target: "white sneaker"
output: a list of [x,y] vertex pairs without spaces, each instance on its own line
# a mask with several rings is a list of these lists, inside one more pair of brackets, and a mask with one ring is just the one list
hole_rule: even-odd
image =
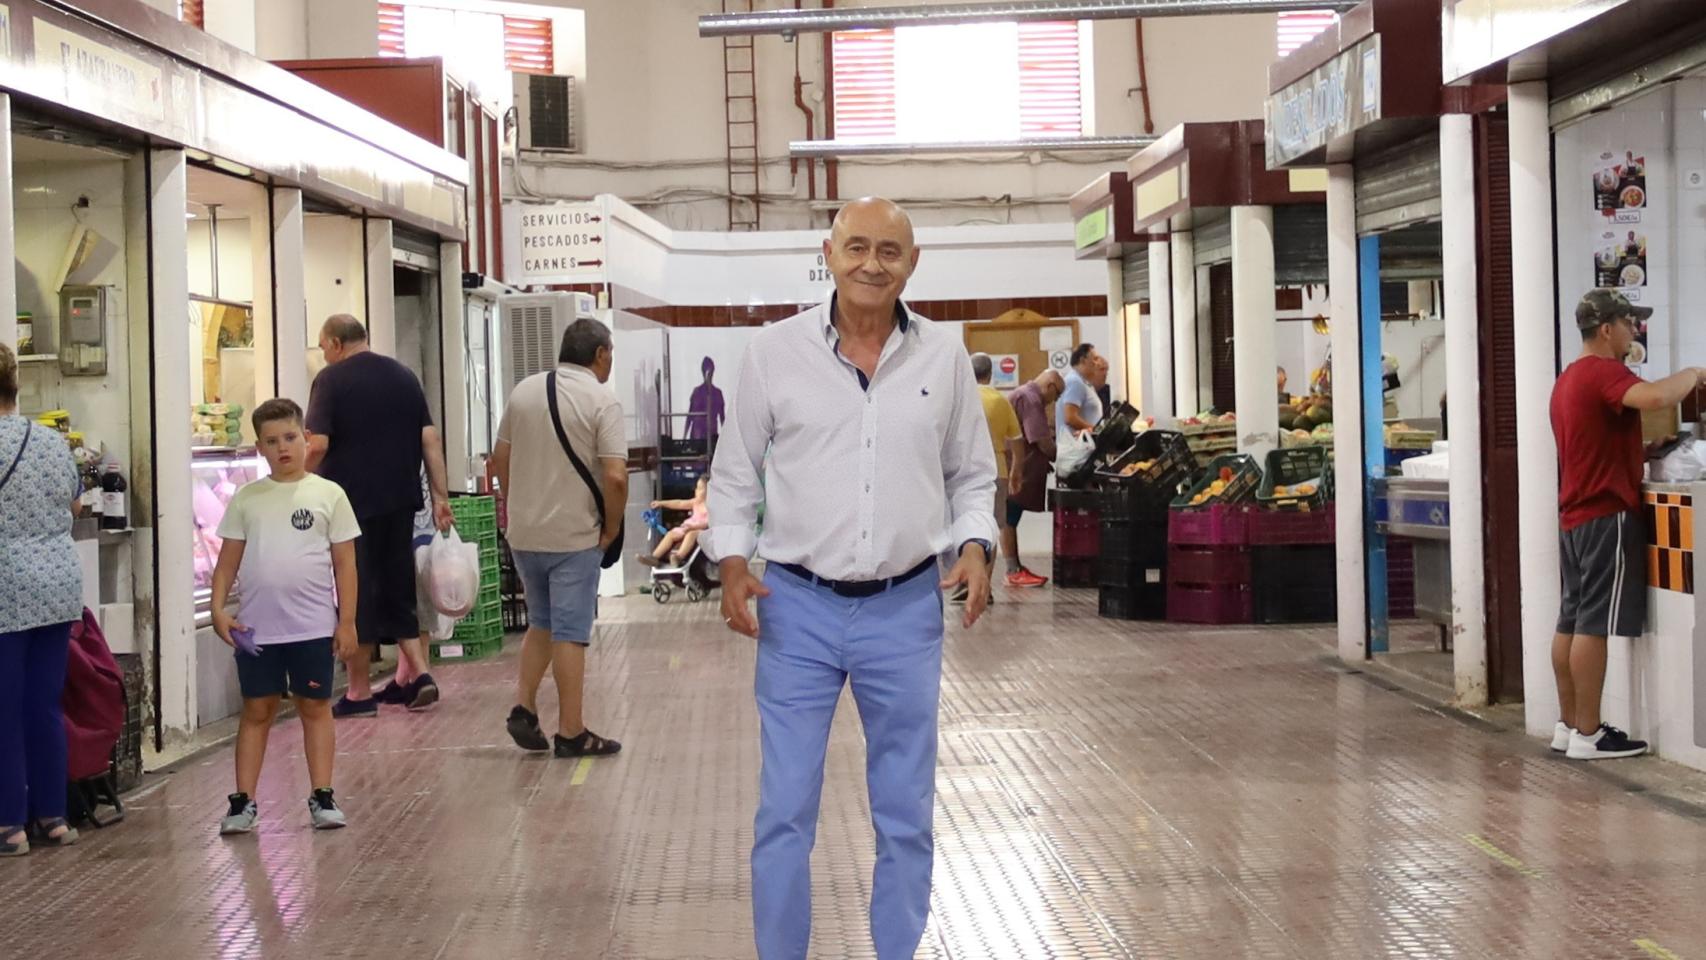
[[1567,756],[1574,760],[1591,760],[1619,758],[1637,756],[1648,752],[1648,743],[1630,738],[1624,732],[1608,724],[1603,723],[1591,738],[1572,731]]
[[1563,753],[1568,751],[1571,741],[1572,729],[1560,720],[1556,723],[1550,746],[1551,751]]

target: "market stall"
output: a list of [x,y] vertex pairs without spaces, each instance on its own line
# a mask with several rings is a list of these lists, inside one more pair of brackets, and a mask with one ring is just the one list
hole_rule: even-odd
[[[123,487],[94,529],[80,533],[89,601],[116,651],[134,651],[146,675],[148,714],[157,747],[234,711],[238,696],[227,650],[197,619],[198,558],[209,546],[197,532],[236,486],[258,472],[240,411],[274,394],[307,401],[311,327],[304,213],[333,213],[358,225],[365,250],[382,249],[386,282],[372,284],[367,256],[337,278],[357,295],[377,343],[395,345],[389,244],[377,246],[396,226],[433,239],[442,253],[458,315],[467,164],[359,109],[143,4],[103,4],[98,18],[38,0],[14,0],[0,14],[10,46],[0,45],[0,167],[12,177],[0,218],[0,250],[19,265],[0,279],[0,339],[26,349],[22,409],[66,431],[103,487]],[[460,326],[440,335],[459,344]]]
[[[1340,652],[1353,662],[1387,651],[1390,620],[1414,611],[1431,617],[1456,642],[1448,666],[1459,702],[1521,698],[1524,674],[1514,551],[1516,514],[1513,367],[1506,117],[1500,87],[1446,91],[1441,86],[1439,5],[1370,0],[1342,16],[1339,23],[1270,69],[1268,165],[1276,169],[1327,168],[1331,289],[1346,293],[1331,299],[1332,389],[1335,399]],[[1448,483],[1406,490],[1403,462],[1415,456],[1439,456]],[[1404,521],[1390,527],[1390,491],[1407,505],[1426,503],[1427,533]],[[1434,441],[1449,437],[1450,445],[1435,452]]]
[[[1701,298],[1706,277],[1696,266],[1706,254],[1706,219],[1697,196],[1706,140],[1706,24],[1695,5],[1614,1],[1592,4],[1494,1],[1445,13],[1444,80],[1460,88],[1508,82],[1510,110],[1509,155],[1516,365],[1514,378],[1521,525],[1517,548],[1525,591],[1522,624],[1528,668],[1527,728],[1533,735],[1548,732],[1556,716],[1552,679],[1544,664],[1558,592],[1556,452],[1545,409],[1555,375],[1576,356],[1579,339],[1570,321],[1577,301],[1587,289],[1606,285],[1654,311],[1626,362],[1642,378],[1658,379],[1682,367],[1706,364],[1706,343],[1686,311]],[[1612,639],[1603,709],[1608,720],[1649,741],[1661,756],[1706,769],[1706,656],[1702,656],[1692,545],[1701,533],[1694,505],[1703,488],[1696,483],[1648,483],[1644,491],[1649,534],[1647,635],[1639,640]],[[1699,434],[1698,403],[1647,421],[1652,437],[1675,430]]]

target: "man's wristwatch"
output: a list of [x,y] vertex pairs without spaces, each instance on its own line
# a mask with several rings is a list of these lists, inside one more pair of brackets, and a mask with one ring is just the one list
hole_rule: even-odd
[[990,541],[975,538],[964,541],[961,545],[959,553],[962,554],[967,546],[975,544],[981,547],[985,554],[986,560],[992,553],[992,545]]

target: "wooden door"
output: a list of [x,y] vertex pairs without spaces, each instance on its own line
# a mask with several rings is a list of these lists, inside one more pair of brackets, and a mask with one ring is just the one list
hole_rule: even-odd
[[1018,309],[1002,314],[990,322],[973,322],[965,324],[963,338],[969,353],[981,352],[992,355],[1017,355],[1019,363],[1018,376],[1020,383],[1028,382],[1049,367],[1048,352],[1044,347],[1043,330],[1065,328],[1069,342],[1068,350],[1079,343],[1078,321],[1074,319],[1051,319],[1033,311]]
[[1512,271],[1508,116],[1501,112],[1476,115],[1475,122],[1478,263],[1478,360],[1483,492],[1485,615],[1489,698],[1491,702],[1518,702],[1524,695],[1517,475],[1517,433],[1514,362],[1514,316]]
[[[1209,342],[1206,346],[1210,367],[1212,406],[1223,412],[1235,410],[1236,383],[1234,361],[1233,270],[1230,262],[1211,265],[1209,271],[1210,322],[1209,327]],[[1181,411],[1181,416],[1189,415]]]

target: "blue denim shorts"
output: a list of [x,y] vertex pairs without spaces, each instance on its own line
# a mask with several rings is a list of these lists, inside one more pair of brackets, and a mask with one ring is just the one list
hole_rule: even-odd
[[585,645],[589,643],[597,609],[597,595],[602,550],[592,548],[573,552],[546,552],[512,551],[516,567],[524,589],[530,627],[548,631],[553,641]]

